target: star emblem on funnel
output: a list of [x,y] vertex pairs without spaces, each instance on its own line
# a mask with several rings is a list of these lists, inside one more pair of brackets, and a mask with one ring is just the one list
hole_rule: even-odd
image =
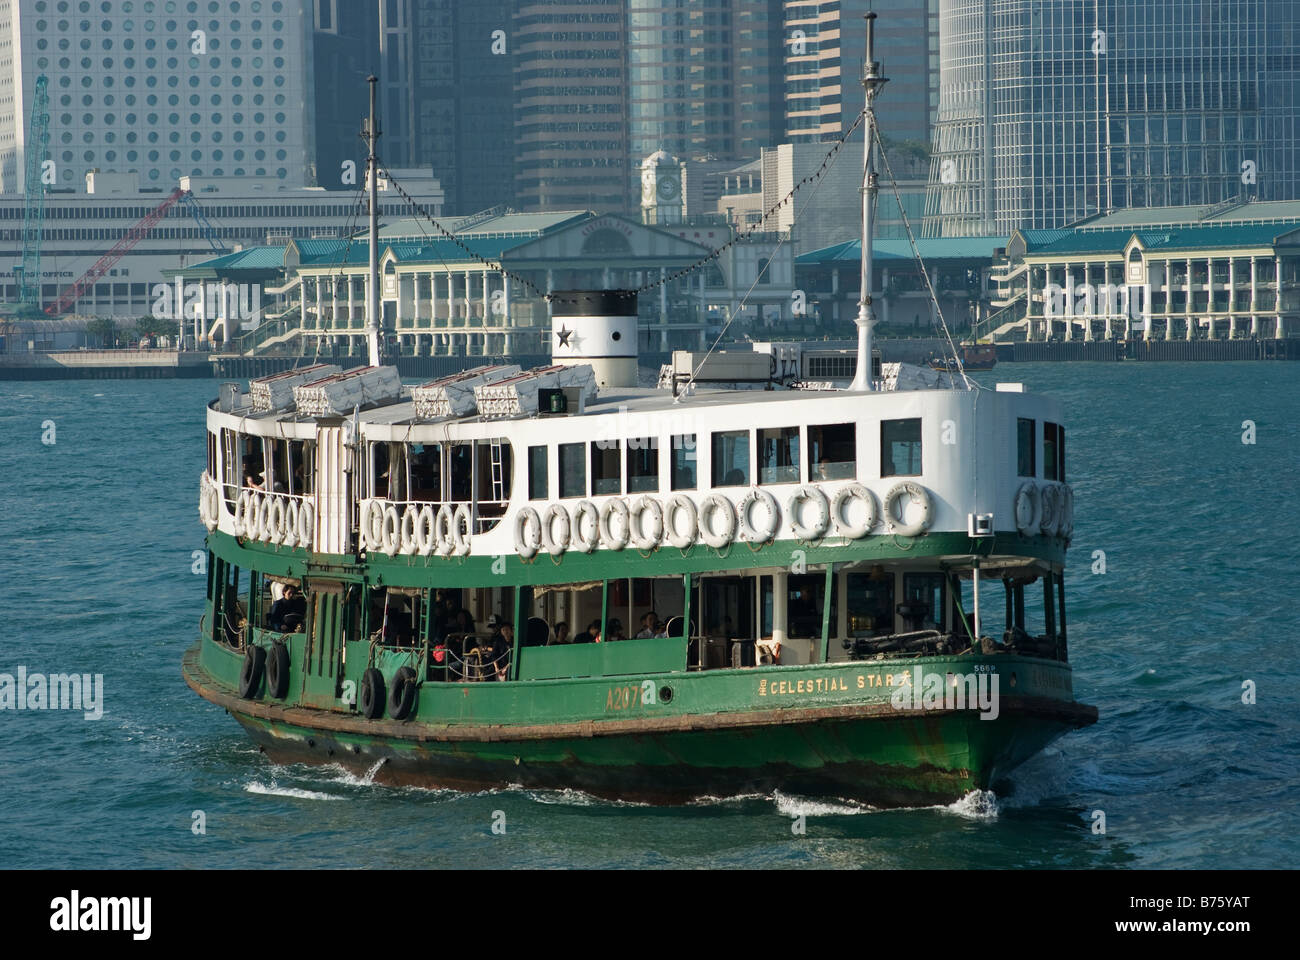
[[575,349],[577,348],[579,338],[575,337],[576,331],[571,330],[563,325],[556,333],[559,342],[559,346]]

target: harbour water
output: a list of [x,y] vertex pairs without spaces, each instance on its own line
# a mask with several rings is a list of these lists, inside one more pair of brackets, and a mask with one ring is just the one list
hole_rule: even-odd
[[[949,807],[886,811],[778,795],[655,808],[599,801],[577,794],[506,790],[475,794],[380,787],[332,768],[275,767],[222,711],[193,695],[180,678],[180,655],[193,641],[204,592],[196,487],[203,464],[203,410],[217,387],[213,381],[0,382],[0,672],[103,674],[103,716],[87,720],[80,711],[0,710],[0,867],[1088,867],[1288,867],[1300,863],[1300,635],[1295,608],[1300,550],[1300,383],[1290,363],[1043,364],[1003,366],[980,380],[1019,380],[1066,403],[1069,478],[1076,490],[1076,522],[1067,580],[1070,647],[1077,698],[1100,707],[1099,724],[1068,736],[1016,772],[994,795],[972,795]],[[1247,680],[1256,702],[1242,703]]]

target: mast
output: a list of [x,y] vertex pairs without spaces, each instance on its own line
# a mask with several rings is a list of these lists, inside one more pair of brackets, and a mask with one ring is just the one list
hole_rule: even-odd
[[865,15],[866,27],[866,43],[862,82],[865,94],[864,115],[864,150],[862,194],[862,218],[861,271],[859,311],[855,320],[858,330],[858,358],[856,376],[848,389],[866,391],[873,390],[871,357],[872,349],[872,330],[876,321],[871,295],[873,220],[878,185],[873,163],[875,134],[874,99],[887,80],[880,72],[880,65],[874,59],[873,31],[876,13],[869,13]]
[[368,247],[369,251],[369,279],[367,297],[366,332],[369,366],[379,367],[382,361],[379,336],[380,328],[379,314],[380,304],[378,253],[378,221],[377,172],[378,162],[376,144],[380,134],[376,119],[376,95],[378,78],[372,75],[368,78],[369,90],[369,117],[364,133],[368,148],[367,166],[369,213]]

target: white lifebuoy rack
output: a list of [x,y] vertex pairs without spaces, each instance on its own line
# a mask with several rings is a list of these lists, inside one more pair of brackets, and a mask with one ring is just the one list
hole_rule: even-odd
[[[590,554],[599,546],[601,537],[600,528],[600,512],[590,500],[583,499],[574,507],[572,518],[571,539],[572,545],[582,553]],[[591,532],[590,537],[584,533],[588,528]]]
[[[841,488],[835,495],[831,502],[830,512],[835,528],[840,535],[848,539],[857,540],[867,536],[879,520],[879,511],[877,501],[873,492],[862,483],[852,482]],[[854,499],[862,503],[865,509],[865,518],[858,523],[850,523],[846,518],[845,510]]]
[[[781,516],[777,500],[769,491],[757,487],[751,489],[741,501],[737,508],[738,523],[741,536],[748,541],[756,543],[764,543],[774,540],[780,528]],[[754,525],[751,518],[753,508],[760,503],[767,514],[767,523],[762,529]]]
[[[829,528],[830,520],[830,504],[824,492],[814,484],[798,488],[791,496],[787,505],[788,521],[790,528],[799,540],[817,540],[824,536]],[[812,525],[804,525],[801,516],[801,505],[806,502],[814,503],[817,511],[816,517]]]
[[[684,494],[676,492],[667,501],[664,508],[664,530],[666,538],[674,547],[684,550],[695,544],[699,534],[698,514],[693,500]],[[679,526],[679,519],[684,516],[684,531]]]
[[[903,481],[891,488],[884,501],[884,513],[892,533],[912,537],[921,535],[928,530],[932,521],[933,503],[929,491],[918,483],[911,481]],[[908,502],[918,504],[921,509],[920,518],[910,523],[904,522],[900,508],[906,508],[902,501],[906,497]]]
[[[631,539],[631,527],[630,512],[627,504],[621,497],[612,497],[600,508],[600,532],[602,542],[607,549],[620,551],[626,548]],[[621,527],[617,534],[614,530],[615,514],[618,517]]]
[[[707,545],[715,549],[721,549],[734,542],[737,526],[737,516],[729,500],[717,494],[710,494],[703,502],[699,510],[699,534]],[[715,529],[712,519],[717,513],[723,517],[723,526],[721,530]]]

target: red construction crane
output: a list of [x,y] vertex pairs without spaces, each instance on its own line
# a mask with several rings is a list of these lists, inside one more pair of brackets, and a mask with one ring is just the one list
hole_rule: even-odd
[[95,283],[101,278],[142,239],[150,233],[153,228],[172,206],[187,192],[178,187],[171,195],[137,222],[119,241],[73,284],[63,290],[56,302],[46,308],[45,312],[50,315],[56,315],[67,310]]

